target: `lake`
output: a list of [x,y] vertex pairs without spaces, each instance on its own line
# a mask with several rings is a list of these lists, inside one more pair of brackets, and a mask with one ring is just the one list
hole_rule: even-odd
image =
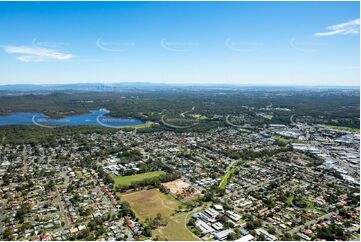
[[41,113],[19,112],[14,112],[7,116],[0,116],[0,125],[36,125],[46,127],[69,126],[79,126],[83,125],[88,126],[120,127],[137,125],[145,123],[139,119],[133,118],[113,118],[104,115],[109,113],[109,111],[105,109],[99,109],[101,110],[92,111],[87,114],[68,116],[58,119],[51,119],[47,116]]

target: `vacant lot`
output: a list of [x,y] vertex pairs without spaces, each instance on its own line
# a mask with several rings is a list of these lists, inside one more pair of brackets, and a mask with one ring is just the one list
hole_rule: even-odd
[[173,198],[172,196],[163,194],[157,189],[152,189],[150,190],[144,190],[126,194],[119,194],[121,199],[128,202],[138,218],[143,221],[147,218],[154,218],[159,213],[167,220],[167,224],[165,227],[161,227],[153,231],[153,239],[158,235],[161,240],[173,240],[177,241],[182,240],[198,240],[186,227],[187,220],[191,213],[180,213],[174,214],[175,210],[181,203]]
[[161,171],[153,171],[151,172],[147,172],[145,173],[128,176],[116,176],[112,174],[111,177],[113,178],[115,185],[115,186],[120,185],[129,185],[133,182],[140,181],[149,178],[151,178],[159,176],[163,174],[165,174],[165,172]]
[[162,185],[168,188],[172,194],[180,194],[186,189],[190,187],[190,184],[187,183],[180,179],[178,179],[170,182],[162,183]]

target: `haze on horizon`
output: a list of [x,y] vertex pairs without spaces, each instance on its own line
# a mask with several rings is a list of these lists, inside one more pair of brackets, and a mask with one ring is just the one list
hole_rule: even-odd
[[134,82],[218,84],[261,85],[345,86],[359,86],[360,74],[360,31],[359,2],[76,2],[0,2],[0,66],[0,84],[112,83]]

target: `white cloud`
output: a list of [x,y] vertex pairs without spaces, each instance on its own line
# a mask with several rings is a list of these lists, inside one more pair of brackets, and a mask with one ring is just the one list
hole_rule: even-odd
[[18,60],[24,62],[43,62],[52,60],[59,61],[71,59],[73,56],[72,54],[62,53],[56,50],[45,48],[34,47],[18,46],[7,46],[3,47],[5,52],[11,54],[17,54],[21,55],[17,57]]
[[315,33],[315,36],[325,36],[340,35],[344,35],[359,34],[360,30],[360,19],[355,19],[346,22],[326,27],[326,28],[328,31],[327,32],[323,32]]

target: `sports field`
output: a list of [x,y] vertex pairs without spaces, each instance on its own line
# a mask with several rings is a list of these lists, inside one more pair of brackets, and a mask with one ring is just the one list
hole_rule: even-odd
[[163,171],[151,171],[153,172],[149,172],[138,174],[127,176],[117,176],[113,174],[111,174],[111,176],[114,181],[115,186],[120,185],[129,185],[133,182],[144,180],[144,179],[156,177],[166,173]]
[[152,189],[150,190],[143,190],[131,193],[125,194],[118,194],[122,198],[120,199],[128,202],[138,218],[143,221],[147,218],[154,218],[159,213],[167,220],[167,224],[165,227],[161,227],[153,231],[153,239],[158,235],[160,240],[173,240],[177,241],[182,240],[198,240],[186,227],[187,220],[189,219],[192,213],[178,213],[173,215],[176,209],[181,203],[173,198],[172,196],[163,194],[157,189]]

